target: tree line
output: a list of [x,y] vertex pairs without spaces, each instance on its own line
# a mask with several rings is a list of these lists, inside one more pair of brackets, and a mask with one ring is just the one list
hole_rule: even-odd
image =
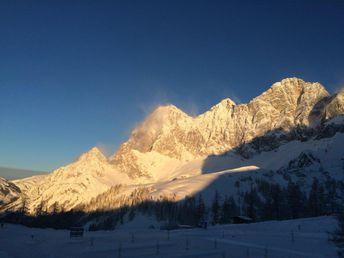
[[[43,202],[36,207],[35,214],[28,214],[26,201],[24,199],[22,208],[17,211],[9,213],[2,217],[0,221],[18,223],[34,227],[69,228],[73,226],[81,226],[87,224],[89,230],[113,230],[119,225],[134,219],[137,214],[141,214],[155,217],[157,221],[164,222],[169,227],[173,228],[180,224],[193,226],[197,226],[206,221],[212,224],[222,224],[231,223],[231,218],[239,215],[250,217],[254,221],[275,220],[292,219],[338,213],[343,211],[343,203],[344,183],[330,178],[322,183],[315,177],[312,182],[310,190],[303,189],[299,184],[290,181],[284,186],[261,179],[245,183],[246,190],[231,196],[223,195],[215,189],[211,202],[206,203],[201,193],[194,196],[187,196],[181,201],[176,201],[174,196],[161,196],[153,200],[150,188],[137,188],[129,195],[122,194],[122,185],[114,186],[108,191],[91,200],[88,204],[81,205],[70,211],[65,211],[56,203],[49,207]],[[238,180],[236,187],[240,188]]]

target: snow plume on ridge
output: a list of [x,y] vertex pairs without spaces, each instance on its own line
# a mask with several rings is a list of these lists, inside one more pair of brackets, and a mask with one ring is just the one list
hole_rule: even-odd
[[118,147],[117,145],[101,143],[98,143],[96,146],[97,150],[98,148],[99,150],[104,156],[109,157]]
[[244,103],[240,97],[235,93],[234,92],[233,90],[227,88],[223,91],[222,98],[222,99],[227,98],[231,99],[234,102],[238,105]]
[[200,112],[200,108],[199,107],[194,101],[189,101],[191,102],[188,102],[185,108],[185,112],[192,117],[194,117],[198,116]]

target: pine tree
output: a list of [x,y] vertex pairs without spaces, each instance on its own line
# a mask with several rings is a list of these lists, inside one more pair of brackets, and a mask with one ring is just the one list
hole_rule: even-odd
[[203,221],[204,221],[205,217],[205,206],[204,201],[201,194],[198,196],[197,205],[197,212],[196,210],[197,214],[196,216],[197,218],[197,223],[199,223]]
[[57,214],[61,212],[63,212],[63,211],[62,207],[57,203],[59,202],[55,202],[52,206],[51,208],[52,210],[52,214]]
[[244,196],[244,203],[243,205],[245,214],[253,219],[258,219],[256,218],[260,217],[258,213],[260,211],[262,211],[261,202],[260,198],[259,197],[255,188],[252,188],[250,192],[246,192]]
[[319,199],[320,201],[319,190],[319,183],[318,179],[314,177],[313,180],[311,189],[308,200],[308,210],[310,215],[313,216],[317,216],[320,214]]
[[45,204],[42,200],[37,207],[35,209],[35,215],[38,216],[42,216],[46,214],[46,211],[44,210],[45,208]]
[[179,210],[178,219],[182,224],[195,225],[197,225],[198,221],[197,220],[197,215],[196,202],[194,197],[190,197],[186,196],[184,201],[183,201]]
[[133,207],[128,208],[131,209],[129,211],[128,220],[131,221],[135,218],[135,208]]
[[318,195],[319,201],[319,215],[323,215],[326,214],[326,205],[325,194],[325,190],[323,185],[322,183],[319,187],[319,191]]
[[332,214],[338,211],[338,205],[337,186],[337,181],[332,179],[333,180],[327,180],[325,183],[325,210]]
[[219,223],[220,213],[220,203],[219,205],[220,197],[218,192],[216,189],[214,197],[212,204],[212,209],[211,207],[212,213],[212,224],[214,224],[214,225]]
[[302,209],[304,201],[304,196],[300,189],[300,187],[299,185],[292,182],[291,181],[288,185],[287,192],[287,196],[288,204],[290,211],[291,218],[294,219],[299,218],[302,214]]
[[20,215],[22,216],[26,216],[28,213],[28,199],[24,197],[22,200],[21,207],[19,211]]
[[271,188],[272,207],[272,209],[274,214],[273,217],[275,219],[281,219],[282,217],[282,210],[285,208],[285,204],[283,196],[283,192],[281,188],[278,184],[274,184]]
[[231,219],[231,217],[235,216],[237,208],[236,204],[233,198],[229,198],[226,196],[224,200],[221,208],[220,223],[224,224],[226,223],[230,223]]

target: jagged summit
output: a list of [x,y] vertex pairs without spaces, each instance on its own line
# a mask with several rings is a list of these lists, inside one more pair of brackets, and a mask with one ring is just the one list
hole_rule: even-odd
[[[195,118],[202,115],[203,114],[201,114],[197,116],[192,116],[185,112],[181,109],[172,104],[168,104],[164,105],[161,105],[155,108],[149,115],[146,119],[145,121],[152,119],[156,119],[171,118],[175,117],[179,118],[180,116],[182,117]],[[230,109],[237,104],[230,98],[225,98],[213,106],[207,111],[206,112],[213,110],[224,109]]]
[[296,77],[288,77],[286,78],[285,78],[278,82],[272,83],[274,84],[270,87],[272,87],[280,85],[284,85],[288,84],[294,86],[301,86],[306,83],[303,79]]
[[[310,95],[310,91],[314,91],[314,95],[325,97],[330,95],[326,90],[324,86],[317,82],[314,83],[306,82],[303,79],[295,77],[290,77],[281,80],[281,81],[273,83],[270,88],[264,92],[247,103],[253,103],[257,100],[270,101],[277,97],[283,97],[277,101],[282,103],[285,99],[289,100],[288,96],[291,98],[296,95],[298,96],[305,95]],[[166,105],[161,105],[155,108],[145,121],[153,117],[155,118],[157,117],[168,116],[176,114],[189,117],[189,115],[179,108],[172,104],[164,104]],[[225,98],[213,106],[207,111],[205,113],[216,110],[221,109],[225,109],[229,110],[235,106],[239,106],[230,98]],[[240,105],[246,105],[245,103]],[[295,99],[292,100],[295,102]],[[202,116],[203,114],[198,115]]]
[[155,108],[152,113],[153,114],[159,113],[159,114],[163,113],[164,114],[179,113],[186,114],[183,111],[174,105],[172,104],[168,104],[164,105],[161,105]]
[[97,160],[103,161],[107,160],[106,156],[100,151],[98,147],[93,147],[88,151],[84,153],[79,157],[77,161],[88,161],[96,159]]
[[278,82],[273,83],[270,88],[274,88],[284,86],[296,88],[302,88],[307,85],[322,85],[318,82],[307,82],[300,78],[296,77],[287,77],[289,78],[285,78]]
[[237,104],[232,100],[230,98],[226,98],[222,100],[217,104],[210,108],[210,112],[211,111],[218,109],[230,109]]

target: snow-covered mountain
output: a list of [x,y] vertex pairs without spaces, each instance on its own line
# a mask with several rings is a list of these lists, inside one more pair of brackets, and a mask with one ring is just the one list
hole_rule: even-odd
[[[62,167],[45,176],[35,176],[20,180],[13,181],[24,193],[28,201],[28,208],[32,213],[36,207],[41,204],[49,209],[56,208],[57,205],[59,209],[68,210],[82,203],[88,202],[94,197],[107,190],[116,182],[126,183],[130,181],[127,175],[118,171],[115,166],[109,163],[107,157],[104,156],[98,148],[95,147],[83,154],[74,162],[64,167]],[[22,204],[18,201],[18,205]]]
[[[57,208],[67,210],[89,202],[117,185],[122,185],[121,194],[129,195],[139,187],[148,187],[153,198],[163,195],[174,196],[178,199],[203,191],[212,191],[216,188],[228,194],[236,194],[235,182],[244,175],[264,175],[274,171],[273,180],[281,182],[289,172],[293,177],[292,169],[305,172],[317,170],[312,176],[326,176],[327,171],[333,178],[342,178],[342,171],[344,152],[342,148],[344,127],[344,90],[331,96],[321,84],[305,82],[296,78],[288,78],[274,84],[264,93],[245,104],[237,104],[226,98],[206,112],[195,117],[190,116],[173,105],[160,106],[153,111],[132,133],[129,139],[119,147],[118,151],[107,159],[98,149],[94,148],[80,156],[78,160],[47,175],[33,177],[12,181],[22,192],[18,199],[13,202],[12,209],[18,208],[23,203],[22,199],[26,198],[29,211],[34,212],[36,207],[42,204],[49,210]],[[309,183],[305,183],[304,187],[309,187]]]
[[[110,159],[115,164],[132,178],[143,176],[150,177],[155,175],[150,174],[151,169],[146,163],[153,162],[156,155],[163,155],[171,159],[176,159],[182,161],[189,161],[215,154],[221,154],[274,130],[289,131],[298,126],[312,126],[319,123],[322,119],[338,115],[342,110],[336,106],[343,106],[343,101],[337,95],[328,103],[329,94],[320,83],[309,83],[297,78],[288,78],[274,84],[265,92],[248,103],[237,105],[230,99],[225,99],[206,112],[196,117],[191,117],[172,105],[157,107],[142,124],[135,128],[130,137]],[[325,103],[320,110],[313,110],[315,106],[320,106],[320,103]],[[148,159],[143,165],[142,159]]]

